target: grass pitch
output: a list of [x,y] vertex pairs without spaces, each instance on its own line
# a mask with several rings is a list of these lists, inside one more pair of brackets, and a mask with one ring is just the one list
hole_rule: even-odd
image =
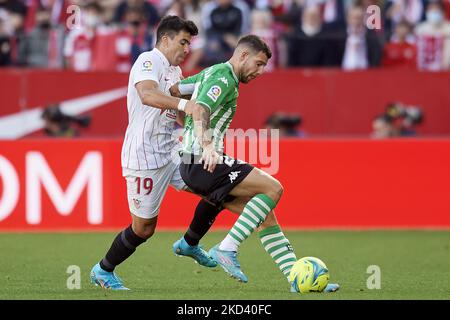
[[[171,249],[172,243],[181,236],[182,232],[158,232],[133,255],[115,270],[132,292],[115,292],[104,290],[89,283],[90,268],[103,257],[115,237],[115,233],[70,233],[0,234],[0,299],[168,299],[172,300],[211,299],[282,299],[286,300],[297,299],[450,299],[450,232],[444,231],[291,231],[286,233],[298,256],[315,256],[321,258],[327,265],[330,271],[331,281],[341,284],[341,291],[332,294],[318,293],[301,295],[290,293],[288,284],[269,256],[264,250],[256,236],[252,236],[242,245],[239,258],[243,270],[249,278],[249,283],[243,284],[231,279],[220,267],[209,269],[196,265],[192,259],[175,257]],[[68,290],[67,285],[67,268],[72,265],[80,266],[81,273],[81,289]],[[370,265],[379,265],[381,272],[381,289],[368,289],[366,285],[369,276],[367,270]],[[202,241],[206,248],[212,247],[225,236],[226,232],[210,232]]]

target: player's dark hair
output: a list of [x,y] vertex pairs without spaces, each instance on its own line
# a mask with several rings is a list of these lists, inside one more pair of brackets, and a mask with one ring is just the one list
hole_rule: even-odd
[[194,22],[187,20],[181,18],[177,16],[165,16],[161,21],[157,29],[157,36],[156,43],[158,44],[163,36],[168,35],[171,39],[181,31],[186,31],[192,36],[196,36],[198,33],[198,29]]
[[238,41],[238,42],[237,46],[242,45],[244,45],[248,47],[256,53],[258,53],[262,51],[267,57],[269,60],[272,56],[272,53],[268,45],[259,37],[255,35],[248,35],[243,37]]

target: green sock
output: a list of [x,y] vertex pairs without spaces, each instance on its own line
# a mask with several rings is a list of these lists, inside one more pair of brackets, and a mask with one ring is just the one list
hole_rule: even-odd
[[263,222],[270,211],[272,211],[276,204],[271,198],[264,194],[258,194],[251,199],[246,205],[243,211],[225,238],[221,243],[219,249],[229,251],[237,251],[238,247],[244,240],[248,238],[253,231]]
[[287,279],[293,265],[297,260],[296,256],[293,249],[288,240],[283,233],[279,225],[275,225],[264,229],[259,232],[259,236],[262,244],[264,248],[270,255],[279,268]]

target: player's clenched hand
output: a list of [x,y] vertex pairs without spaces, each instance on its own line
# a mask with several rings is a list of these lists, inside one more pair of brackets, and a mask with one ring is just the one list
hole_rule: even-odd
[[204,147],[203,150],[202,156],[199,163],[203,163],[204,167],[204,169],[212,173],[214,170],[217,164],[220,162],[221,158],[219,154],[216,151],[212,142],[210,144]]
[[186,104],[184,110],[184,111],[186,114],[187,115],[192,115],[193,111],[194,111],[194,107],[196,103],[195,104],[195,100],[189,100]]
[[169,90],[169,93],[170,91],[171,96],[178,97],[180,98],[182,96],[179,90],[179,87],[177,82],[176,84],[172,85]]

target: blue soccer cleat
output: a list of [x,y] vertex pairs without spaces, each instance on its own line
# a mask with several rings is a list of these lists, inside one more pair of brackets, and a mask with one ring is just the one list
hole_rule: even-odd
[[209,254],[225,271],[227,273],[233,278],[241,282],[247,283],[248,279],[246,275],[241,271],[239,263],[237,259],[237,252],[233,251],[224,251],[219,249],[219,244],[210,249]]
[[333,284],[329,283],[324,290],[324,292],[334,292],[338,291],[340,287],[339,284]]
[[[340,287],[339,284],[333,284],[329,283],[325,288],[323,291],[324,292],[331,293],[329,292],[334,292],[338,291]],[[293,293],[298,293],[299,291],[296,281],[295,280],[292,284],[291,282],[290,292]]]
[[181,256],[185,256],[193,258],[195,262],[203,266],[212,268],[217,266],[217,262],[212,259],[208,254],[202,247],[201,245],[191,246],[185,241],[184,236],[182,238],[176,241],[173,245],[173,251],[176,255]]
[[90,278],[91,282],[97,286],[100,286],[105,289],[118,290],[131,290],[124,286],[122,280],[113,272],[109,272],[102,269],[98,262],[92,269],[90,274]]

